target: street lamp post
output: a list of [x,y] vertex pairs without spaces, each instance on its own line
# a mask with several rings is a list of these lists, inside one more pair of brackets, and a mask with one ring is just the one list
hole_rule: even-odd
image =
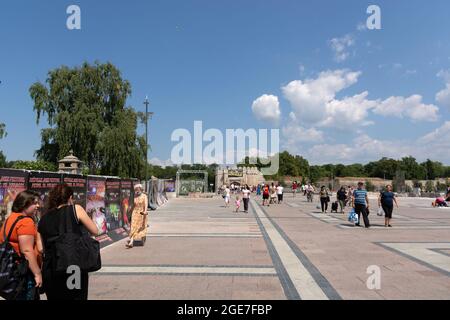
[[146,145],[145,152],[145,189],[147,193],[148,191],[148,119],[149,115],[153,115],[153,112],[148,112],[148,107],[150,103],[148,99],[148,97],[147,95],[144,101],[144,105],[146,106],[145,115],[145,123],[146,127],[145,132]]

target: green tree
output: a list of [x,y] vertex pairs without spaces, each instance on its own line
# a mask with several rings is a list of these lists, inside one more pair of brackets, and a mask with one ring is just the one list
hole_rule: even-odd
[[434,180],[435,178],[442,177],[445,175],[445,168],[441,162],[437,162],[429,160],[428,158],[425,162],[421,163],[421,166],[425,169],[426,179]]
[[364,166],[365,170],[370,177],[376,177],[380,178],[393,179],[399,167],[399,162],[396,160],[384,157],[378,161],[374,162],[371,162]]
[[405,172],[405,178],[408,180],[417,179],[421,180],[426,178],[426,173],[423,167],[417,163],[416,159],[414,157],[410,156],[408,157],[403,157],[399,163],[400,169]]
[[[0,151],[0,167],[6,167],[7,163],[6,161],[6,157],[3,153],[1,149]],[[0,123],[0,139],[1,139],[7,135],[5,128],[5,124],[4,123]]]
[[8,167],[15,169],[33,170],[40,171],[45,171],[56,172],[57,168],[56,164],[44,161],[24,161],[20,160],[18,161],[13,161],[9,163]]
[[33,84],[29,91],[33,100],[38,124],[42,115],[46,114],[50,128],[43,129],[41,133],[42,144],[40,149],[36,151],[37,159],[54,163],[67,155],[69,151],[73,149],[75,155],[79,157],[89,169],[89,174],[100,174],[142,178],[145,167],[144,161],[146,148],[144,137],[136,134],[138,115],[131,107],[126,107],[126,100],[131,94],[131,86],[129,82],[122,79],[120,72],[112,63],[101,64],[96,61],[94,65],[85,63],[80,67],[70,68],[63,66],[49,72],[46,82],[48,86],[38,82]]
[[5,128],[5,124],[4,123],[0,123],[0,139],[3,139],[1,138],[6,137],[7,133]]
[[4,168],[7,167],[7,163],[6,158],[2,151],[0,149],[0,168]]

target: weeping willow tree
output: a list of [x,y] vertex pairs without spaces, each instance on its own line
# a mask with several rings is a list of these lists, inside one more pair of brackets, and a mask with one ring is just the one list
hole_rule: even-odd
[[111,63],[101,64],[96,62],[92,65],[86,62],[80,67],[71,68],[64,66],[50,71],[45,84],[38,82],[33,84],[29,89],[30,95],[34,102],[33,110],[36,114],[36,120],[38,124],[45,114],[49,127],[41,130],[41,147],[36,152],[37,159],[54,163],[68,155],[70,149],[88,168],[90,174],[99,174],[126,177],[141,177],[144,170],[146,146],[144,137],[137,134],[137,129],[139,114],[131,107],[127,107],[126,102],[131,93],[131,86],[129,82],[122,79],[120,71]]

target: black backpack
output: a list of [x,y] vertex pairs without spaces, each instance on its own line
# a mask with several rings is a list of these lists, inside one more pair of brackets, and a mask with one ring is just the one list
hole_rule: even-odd
[[10,228],[8,235],[6,235],[6,226],[9,219],[5,222],[3,230],[4,242],[0,244],[0,296],[7,300],[15,300],[22,291],[26,282],[26,277],[28,270],[28,261],[17,253],[9,242],[9,240],[16,225],[19,221],[25,218],[33,219],[28,216],[19,216]]
[[[75,233],[72,227],[72,223],[70,218],[66,212],[65,212],[59,226],[59,235],[48,239],[46,243],[44,259],[44,268],[47,269],[49,267],[59,274],[65,274],[70,266],[78,266],[82,271],[89,272],[97,271],[101,268],[100,243],[91,237],[83,225],[80,225],[80,231]],[[74,206],[71,205],[74,215],[76,215]]]

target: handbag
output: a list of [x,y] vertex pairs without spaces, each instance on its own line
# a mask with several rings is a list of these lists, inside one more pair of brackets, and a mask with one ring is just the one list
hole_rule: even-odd
[[[101,269],[101,263],[100,246],[99,242],[91,237],[86,229],[83,225],[80,225],[80,232],[78,233],[73,231],[71,222],[66,213],[60,223],[59,228],[59,235],[51,238],[46,242],[51,243],[50,256],[45,255],[44,259],[46,260],[50,259],[53,260],[51,264],[57,273],[66,273],[69,266],[78,266],[82,271],[89,272],[94,272]],[[72,208],[73,214],[76,215],[75,208],[73,205]]]

